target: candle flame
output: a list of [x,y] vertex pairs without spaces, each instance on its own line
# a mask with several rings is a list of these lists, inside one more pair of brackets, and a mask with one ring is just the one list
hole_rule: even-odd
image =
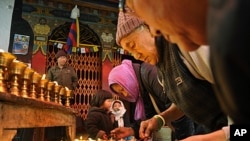
[[44,75],[43,73],[42,79],[44,80],[46,77],[45,73]]
[[13,62],[21,62],[16,59],[14,59]]
[[56,84],[54,85],[58,85],[57,81],[52,81]]

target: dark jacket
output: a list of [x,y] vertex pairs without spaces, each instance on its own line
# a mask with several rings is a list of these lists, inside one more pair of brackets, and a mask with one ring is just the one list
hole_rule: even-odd
[[171,103],[166,94],[163,90],[163,88],[158,81],[157,76],[157,68],[154,66],[147,63],[137,64],[139,63],[133,63],[133,65],[138,81],[140,89],[141,96],[142,96],[146,113],[146,118],[148,119],[154,116],[154,115],[158,113],[156,112],[149,96],[149,93],[153,96],[160,111],[163,111],[167,109],[171,104]]
[[95,107],[91,107],[88,112],[87,117],[85,121],[85,127],[89,135],[89,138],[96,139],[97,139],[96,137],[99,131],[103,131],[108,135],[109,135],[111,130],[114,129],[114,126],[112,121],[111,118],[110,114],[107,113],[107,111],[101,108]]
[[177,107],[178,107],[184,112],[186,116],[190,117],[193,120],[201,124],[206,126],[210,131],[212,131],[220,129],[227,124],[227,116],[223,113],[216,97],[213,89],[212,84],[207,81],[196,79],[187,68],[180,57],[180,53],[181,54],[177,45],[168,43],[163,37],[158,37],[156,41],[157,45],[158,52],[160,57],[157,65],[159,72],[158,74],[161,80],[164,85],[165,90],[170,100],[175,103]]
[[250,124],[250,111],[249,109],[250,105],[249,101],[250,85],[249,81],[250,79],[250,64],[249,51],[250,43],[249,45],[250,29],[250,14],[246,14],[250,12],[250,4],[249,0],[209,0],[208,24],[207,33],[209,44],[211,51],[210,56],[211,66],[215,80],[216,85],[216,94],[219,100],[224,112],[230,116],[235,124]]
[[51,81],[57,81],[58,84],[66,87],[70,89],[70,90],[74,90],[77,87],[78,83],[78,78],[76,73],[73,67],[68,66],[64,66],[62,69],[57,66],[54,66],[50,68],[48,72],[46,77]]

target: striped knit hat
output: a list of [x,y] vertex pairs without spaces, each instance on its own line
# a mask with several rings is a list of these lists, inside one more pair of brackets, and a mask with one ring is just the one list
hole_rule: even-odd
[[117,29],[116,36],[116,42],[119,46],[120,44],[120,40],[124,37],[128,35],[135,29],[144,23],[144,21],[135,16],[135,13],[127,7],[125,7],[125,12],[121,11],[119,12],[118,19]]

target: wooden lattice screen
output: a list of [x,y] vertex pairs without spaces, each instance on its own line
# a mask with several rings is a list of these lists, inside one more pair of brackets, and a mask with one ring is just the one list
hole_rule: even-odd
[[[101,53],[102,55],[101,43],[98,37],[95,32],[86,25],[80,23],[80,44],[98,45],[99,52],[79,53],[72,53],[68,61],[68,65],[72,66],[76,71],[79,79],[77,88],[74,92],[75,99],[71,105],[71,107],[77,111],[78,115],[85,119],[86,119],[86,115],[89,107],[89,102],[94,94],[97,90],[101,89],[101,85],[102,79],[101,81],[102,66]],[[65,43],[67,39],[71,23],[66,23],[62,25],[54,30],[49,38],[48,42],[47,55],[46,72],[52,66],[56,65],[57,61],[56,60],[55,55],[58,50],[56,43]]]
[[113,56],[112,60],[113,58],[112,63],[113,68],[114,67],[120,64],[121,64],[122,59],[123,55],[119,53],[118,53],[115,51],[113,51],[113,53],[112,51]]

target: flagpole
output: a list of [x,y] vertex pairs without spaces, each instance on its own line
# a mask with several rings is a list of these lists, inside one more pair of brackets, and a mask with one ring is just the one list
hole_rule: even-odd
[[80,36],[79,32],[80,34],[79,27],[79,21],[77,16],[76,18],[76,22],[77,36],[77,47],[79,47],[79,42]]

